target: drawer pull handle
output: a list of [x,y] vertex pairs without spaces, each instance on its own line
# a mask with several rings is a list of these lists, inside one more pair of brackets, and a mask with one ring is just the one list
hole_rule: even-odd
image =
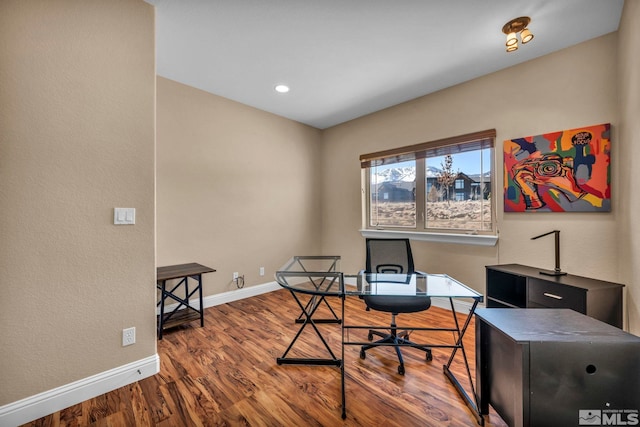
[[554,295],[556,294],[547,293],[543,293],[544,296],[555,299],[560,300],[564,299],[563,298],[562,296]]

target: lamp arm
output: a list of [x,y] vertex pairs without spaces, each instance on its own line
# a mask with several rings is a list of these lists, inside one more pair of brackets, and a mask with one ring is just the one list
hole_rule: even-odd
[[549,235],[553,233],[558,233],[559,235],[560,231],[558,230],[555,230],[548,232],[531,238],[532,241],[533,240]]

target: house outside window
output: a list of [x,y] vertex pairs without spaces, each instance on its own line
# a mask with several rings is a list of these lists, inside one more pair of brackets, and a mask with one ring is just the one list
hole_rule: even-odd
[[471,134],[368,154],[360,156],[364,180],[363,215],[366,219],[365,228],[373,230],[395,230],[402,231],[495,234],[495,204],[492,198],[492,187],[495,183],[492,165],[495,129]]

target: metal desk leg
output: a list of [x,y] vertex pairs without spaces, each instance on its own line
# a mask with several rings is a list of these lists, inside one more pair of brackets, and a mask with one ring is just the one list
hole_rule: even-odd
[[[278,365],[283,364],[300,364],[327,365],[340,366],[342,362],[335,356],[330,347],[318,329],[315,322],[312,318],[319,305],[314,305],[311,311],[307,311],[305,306],[302,304],[294,291],[290,291],[294,299],[301,309],[304,316],[304,321],[297,333],[282,356],[276,359]],[[311,325],[314,330],[331,357],[326,359],[310,358],[286,358],[287,355],[307,325]]]
[[[315,323],[341,323],[341,319],[338,317],[333,309],[326,299],[326,295],[313,295],[309,300],[301,313],[295,321],[297,323],[304,323],[304,311],[308,312],[312,310],[314,306],[324,303],[331,313],[332,317],[325,319],[315,319]],[[311,277],[309,277],[309,280],[315,287],[318,291],[327,279],[324,278],[318,282]],[[326,290],[330,290],[337,280],[334,276]],[[335,271],[334,269],[329,271]]]
[[333,317],[326,319],[315,319],[315,323],[339,323],[342,321],[338,317],[333,309],[326,299],[326,296],[319,297],[314,295],[312,298],[310,298],[305,307],[305,310],[296,318],[295,323],[304,323],[304,311],[312,310],[314,306],[318,306],[323,302],[330,312]]
[[[479,410],[478,399],[475,390],[463,342],[463,338],[467,328],[472,318],[479,300],[475,300],[462,329],[459,328],[459,324],[453,303],[453,299],[449,298],[456,328],[458,331],[458,339],[447,364],[443,366],[443,370],[448,379],[452,382],[457,391],[471,410],[479,425],[484,426],[484,419]],[[473,396],[473,401],[469,396],[450,369],[452,362],[459,347],[462,352],[468,378]]]

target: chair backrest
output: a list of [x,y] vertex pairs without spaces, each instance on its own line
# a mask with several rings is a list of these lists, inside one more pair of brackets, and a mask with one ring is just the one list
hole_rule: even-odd
[[409,239],[384,239],[366,238],[366,273],[389,273],[412,274],[415,272],[414,263],[410,245]]

